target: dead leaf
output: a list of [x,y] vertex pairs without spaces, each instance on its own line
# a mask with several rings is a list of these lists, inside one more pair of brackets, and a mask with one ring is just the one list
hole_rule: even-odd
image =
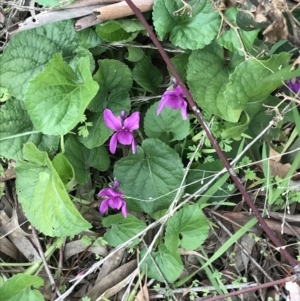
[[266,38],[266,42],[273,43],[277,42],[278,39],[287,39],[288,35],[288,31],[287,24],[286,20],[280,11],[278,9],[278,12],[273,14],[277,15],[275,21],[264,30],[263,34]]
[[[284,164],[278,161],[282,160],[281,159],[281,154],[280,154],[274,150],[275,149],[270,148],[269,155],[269,162],[270,172],[272,176],[279,176],[280,178],[284,178],[292,165],[288,163]],[[259,164],[259,165],[262,169],[263,168],[262,163],[261,161]]]
[[138,293],[135,298],[135,301],[150,301],[148,288],[147,285],[147,273],[145,276],[144,285],[143,285]]
[[289,282],[291,281],[285,283],[285,289],[289,291],[289,296],[287,297],[287,301],[299,301],[300,299],[300,288],[298,284],[294,282]]
[[89,290],[86,296],[90,298],[92,301],[96,301],[95,300],[109,289],[115,286],[120,282],[122,281],[136,269],[137,264],[137,260],[133,260],[129,262],[128,262],[120,267],[109,274],[104,278],[99,281],[93,286],[91,290]]
[[299,69],[300,63],[300,56],[297,56],[299,57],[295,60],[291,69],[291,71],[296,70],[298,67]]
[[[81,240],[75,240],[77,241],[72,241],[67,243],[65,247],[64,254],[65,259],[67,259],[72,256],[79,253],[83,252],[88,246],[84,244]],[[106,247],[102,246],[91,246],[88,248],[88,252],[90,252],[101,255],[102,256],[106,256],[107,254],[107,252]]]

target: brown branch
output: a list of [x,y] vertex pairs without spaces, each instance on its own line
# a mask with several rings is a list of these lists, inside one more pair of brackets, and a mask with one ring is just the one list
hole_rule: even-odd
[[236,291],[230,293],[209,298],[196,298],[195,301],[213,301],[222,300],[226,298],[235,296],[240,295],[258,290],[259,290],[270,287],[276,285],[283,284],[290,281],[294,282],[296,277],[292,276],[282,279],[278,280],[263,284],[258,285],[254,287],[251,287]]
[[284,248],[282,246],[279,240],[268,226],[260,214],[258,210],[252,201],[246,190],[218,144],[215,138],[211,132],[204,119],[191,94],[183,82],[174,66],[146,20],[140,11],[133,3],[131,0],[125,0],[127,3],[144,26],[150,38],[154,44],[157,48],[168,67],[182,89],[189,104],[199,122],[205,131],[209,140],[216,151],[220,159],[228,171],[232,179],[248,205],[252,210],[255,216],[258,220],[262,227],[265,232],[282,254],[287,260],[294,269],[296,273],[300,273],[300,266],[295,258],[293,258],[289,252]]

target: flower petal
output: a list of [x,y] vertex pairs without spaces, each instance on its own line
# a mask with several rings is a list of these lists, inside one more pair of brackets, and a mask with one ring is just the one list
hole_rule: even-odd
[[170,100],[167,98],[163,98],[163,96],[158,106],[157,113],[158,116],[162,111],[163,109],[167,104],[167,102]]
[[288,80],[288,85],[291,90],[295,93],[299,93],[298,92],[300,89],[300,77],[297,77],[293,79],[289,81]]
[[181,111],[182,119],[185,120],[187,119],[187,102],[185,101],[184,100],[181,107]]
[[159,115],[165,106],[168,106],[172,108],[173,109],[177,109],[183,106],[183,102],[185,102],[183,98],[183,92],[180,86],[178,86],[173,90],[167,91],[163,94],[157,110],[157,115]]
[[124,129],[127,130],[131,131],[135,130],[139,128],[140,118],[140,113],[138,112],[134,112],[133,114],[124,120]]
[[99,210],[101,214],[105,214],[108,209],[108,200],[110,199],[107,199],[103,201],[102,202],[100,206]]
[[123,130],[116,133],[117,137],[118,142],[124,145],[130,145],[132,142],[134,138],[133,133],[128,131]]
[[111,188],[104,188],[106,189],[102,189],[98,194],[98,197],[111,197],[112,195],[112,193],[113,189]]
[[135,154],[136,152],[136,143],[134,139],[132,141],[132,153]]
[[182,97],[183,99],[184,95],[182,88],[178,85],[177,85],[175,89],[172,91],[177,94],[178,97]]
[[119,185],[119,181],[115,180],[114,181],[113,188],[116,189],[118,189]]
[[110,143],[109,148],[111,153],[114,154],[116,152],[118,132],[117,132],[113,134],[110,140]]
[[110,109],[105,109],[104,112],[104,121],[107,127],[115,131],[118,131],[122,129],[122,122],[120,118],[114,115]]
[[122,215],[126,218],[128,214],[127,206],[125,200],[122,206],[121,211]]
[[123,204],[124,200],[123,202],[123,199],[117,197],[115,198],[110,198],[108,202],[109,207],[111,207],[113,209],[120,209]]
[[123,193],[112,188],[106,188],[102,190],[98,193],[99,198],[100,197],[107,197],[107,198],[122,197],[123,195]]

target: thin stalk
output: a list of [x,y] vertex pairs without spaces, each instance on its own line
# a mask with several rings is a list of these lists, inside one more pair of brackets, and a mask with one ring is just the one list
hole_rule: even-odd
[[218,144],[216,139],[211,132],[202,115],[198,107],[193,99],[191,94],[183,82],[174,66],[154,33],[141,12],[135,5],[131,0],[125,0],[136,16],[141,22],[144,26],[150,38],[158,50],[179,85],[182,89],[191,109],[192,109],[199,122],[205,131],[209,140],[216,151],[220,159],[223,163],[230,175],[236,186],[241,193],[246,202],[251,209],[261,225],[264,231],[268,236],[279,250],[282,255],[286,258],[289,263],[295,270],[295,272],[300,273],[300,266],[295,258],[284,248],[282,246],[279,240],[268,226],[260,214],[259,210],[255,206],[243,185],[232,167]]

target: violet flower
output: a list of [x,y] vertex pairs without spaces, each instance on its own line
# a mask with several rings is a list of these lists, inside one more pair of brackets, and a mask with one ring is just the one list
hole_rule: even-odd
[[103,189],[98,193],[98,197],[103,197],[105,198],[102,202],[99,208],[99,210],[101,214],[105,214],[109,208],[121,210],[122,215],[126,218],[128,214],[128,212],[125,200],[123,198],[123,193],[118,190],[119,184],[119,182],[115,180],[113,186],[113,188],[107,188]]
[[162,111],[165,106],[171,107],[173,109],[179,109],[180,107],[181,111],[182,119],[185,120],[187,119],[187,102],[183,99],[184,95],[183,91],[180,86],[177,86],[176,88],[172,90],[168,90],[163,94],[157,110],[157,115],[159,115]]
[[296,77],[296,78],[289,80],[287,84],[288,84],[288,86],[293,92],[297,94],[300,89],[300,77]]
[[132,151],[134,155],[136,152],[136,144],[134,138],[133,131],[139,128],[140,117],[140,113],[138,112],[133,113],[132,115],[126,118],[126,114],[123,110],[121,113],[121,116],[115,116],[110,109],[104,109],[104,121],[107,127],[115,131],[111,138],[109,148],[110,152],[114,154],[116,150],[117,142],[124,145],[132,145]]

